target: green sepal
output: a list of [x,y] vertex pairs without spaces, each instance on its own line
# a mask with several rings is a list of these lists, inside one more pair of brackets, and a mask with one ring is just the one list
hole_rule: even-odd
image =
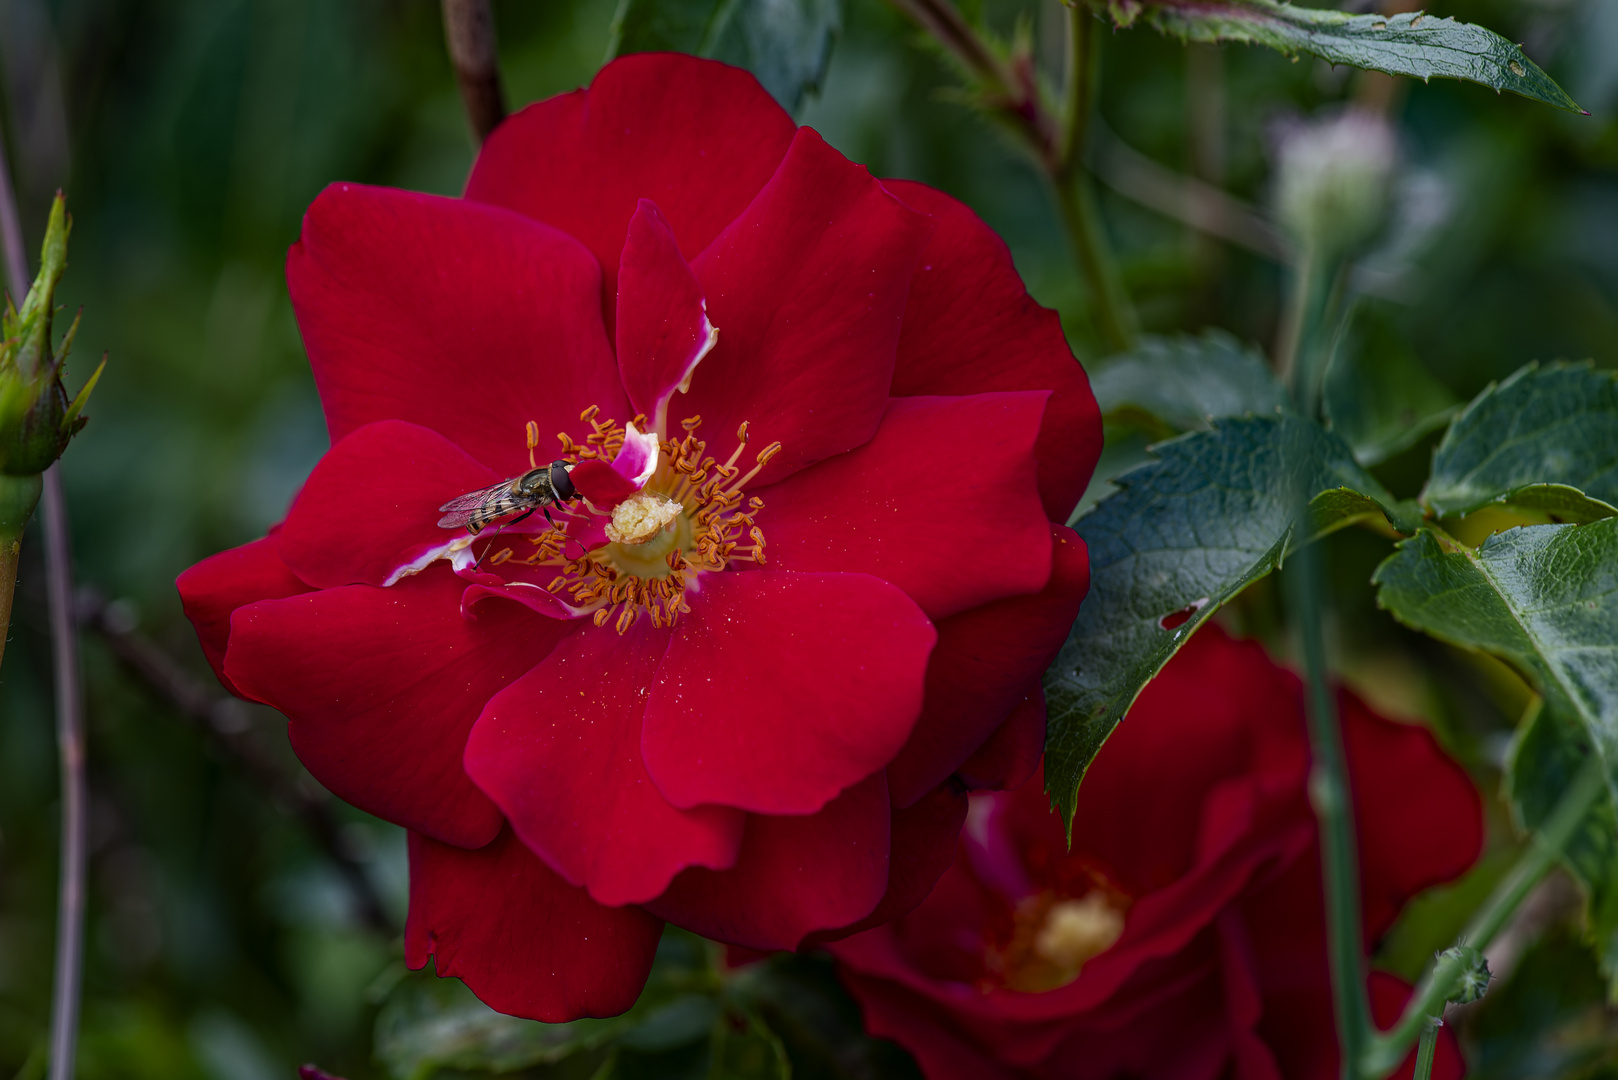
[[104,370],[107,362],[106,355],[69,405],[64,415],[61,429],[65,439],[81,430],[88,418],[80,415]]

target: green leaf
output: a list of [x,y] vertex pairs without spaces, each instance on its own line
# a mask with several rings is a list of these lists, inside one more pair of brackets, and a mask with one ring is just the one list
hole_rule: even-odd
[[1487,505],[1507,506],[1543,514],[1556,523],[1583,524],[1618,515],[1618,509],[1606,502],[1592,498],[1576,488],[1558,484],[1534,484],[1511,490]]
[[1324,527],[1338,527],[1371,506],[1390,507],[1383,513],[1409,527],[1408,515],[1355,461],[1343,441],[1312,422],[1290,415],[1217,420],[1210,431],[1191,433],[1154,447],[1159,459],[1115,478],[1119,488],[1074,526],[1090,548],[1091,588],[1069,638],[1044,680],[1049,712],[1045,770],[1052,802],[1071,818],[1076,791],[1091,760],[1144,686],[1202,622],[1233,595],[1278,566],[1293,540],[1296,490],[1334,493],[1311,507],[1312,526],[1300,531],[1311,537]]
[[394,990],[378,1014],[374,1044],[376,1056],[397,1080],[421,1080],[441,1068],[502,1073],[551,1063],[606,1044],[624,1025],[623,1019],[581,1020],[564,1024],[544,1024],[498,1013],[479,1001],[458,979],[439,979],[427,973],[407,975]]
[[1091,386],[1104,415],[1131,421],[1138,413],[1162,422],[1171,433],[1208,428],[1214,419],[1248,414],[1267,415],[1286,410],[1290,404],[1285,390],[1274,377],[1262,353],[1220,330],[1207,330],[1200,337],[1148,338],[1134,349],[1108,361],[1091,375]]
[[1428,80],[1435,77],[1468,81],[1511,92],[1573,112],[1585,112],[1519,48],[1486,28],[1420,13],[1355,15],[1328,9],[1305,8],[1274,0],[1106,0],[1115,21],[1122,27],[1142,17],[1165,33],[1193,42],[1235,41],[1268,46],[1289,55],[1309,53],[1332,63]]
[[1457,417],[1435,452],[1432,471],[1421,501],[1442,517],[1468,513],[1534,485],[1567,485],[1607,506],[1618,505],[1618,372],[1596,370],[1588,363],[1529,364],[1499,384],[1489,386]]
[[1606,763],[1611,787],[1618,758],[1618,517],[1583,525],[1539,525],[1511,529],[1488,538],[1477,551],[1445,541],[1429,529],[1404,542],[1375,572],[1379,604],[1406,625],[1457,645],[1489,652],[1512,664],[1537,687],[1552,711],[1577,718]]
[[[1536,830],[1550,816],[1592,752],[1586,733],[1576,719],[1554,710],[1535,707],[1518,732],[1506,767],[1506,789],[1522,827]],[[1618,998],[1618,818],[1611,796],[1598,801],[1561,853],[1563,862],[1584,887],[1588,898],[1586,929],[1608,983],[1608,997]]]
[[1602,1012],[1602,983],[1588,952],[1566,929],[1556,927],[1527,948],[1515,970],[1477,1006],[1477,1012],[1468,1019],[1468,1075],[1478,1080],[1543,1080],[1549,1078],[1596,1080],[1586,1069],[1610,1053],[1611,1025]]
[[777,100],[790,111],[796,111],[805,93],[820,88],[841,23],[841,0],[621,0],[613,22],[608,57],[651,51],[678,51],[725,61],[751,71]]
[[1323,390],[1323,409],[1332,429],[1349,444],[1360,463],[1372,466],[1406,449],[1448,421],[1460,404],[1426,369],[1408,349],[1400,348],[1394,336],[1379,334],[1354,349],[1339,351],[1328,369]]

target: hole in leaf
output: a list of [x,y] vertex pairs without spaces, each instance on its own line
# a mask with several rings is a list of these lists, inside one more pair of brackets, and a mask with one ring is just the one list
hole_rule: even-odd
[[1172,631],[1185,624],[1210,603],[1210,597],[1202,597],[1183,608],[1165,615],[1159,619],[1159,624],[1162,629]]

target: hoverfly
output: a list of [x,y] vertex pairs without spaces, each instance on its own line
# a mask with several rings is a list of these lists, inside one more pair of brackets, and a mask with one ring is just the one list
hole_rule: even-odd
[[474,536],[493,523],[514,524],[539,511],[554,525],[548,506],[577,498],[577,492],[570,478],[571,463],[559,459],[549,465],[532,469],[518,477],[455,498],[440,507],[439,527],[449,529],[464,527]]

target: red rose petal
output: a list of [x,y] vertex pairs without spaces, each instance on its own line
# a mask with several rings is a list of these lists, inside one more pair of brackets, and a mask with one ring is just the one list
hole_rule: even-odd
[[708,938],[756,949],[794,949],[812,931],[848,925],[870,913],[885,893],[889,877],[890,811],[884,778],[878,773],[848,789],[815,814],[800,816],[749,815],[737,863],[729,870],[690,869],[677,876],[664,896],[645,905],[649,911]]
[[466,198],[504,206],[560,228],[582,241],[595,255],[604,272],[603,308],[612,327],[621,252],[629,223],[641,198],[656,201],[689,259],[709,244],[748,204],[774,173],[792,140],[796,126],[750,73],[726,65],[676,54],[637,54],[617,59],[600,70],[589,88],[533,104],[503,121],[484,144],[467,183]]
[[461,581],[446,569],[436,568],[391,587],[351,586],[250,605],[235,613],[225,666],[243,691],[288,715],[292,746],[311,773],[336,795],[377,816],[453,844],[474,847],[488,843],[501,828],[500,812],[463,772],[462,757],[468,733],[487,700],[535,664],[575,625],[534,615],[516,604],[489,605],[475,622],[460,616]]
[[1043,392],[954,397],[890,399],[879,430],[869,443],[758,493],[766,505],[760,520],[769,544],[767,554],[773,568],[804,571],[854,571],[872,574],[901,587],[935,621],[1007,596],[1037,593],[1051,577],[1051,531],[1035,489],[1032,449],[1044,407]]
[[909,913],[926,898],[955,858],[958,837],[967,812],[967,796],[955,784],[942,784],[910,806],[894,809],[892,813],[888,887],[882,899],[870,914],[852,925],[837,930],[814,933],[802,943],[805,948],[847,937]]
[[503,479],[432,429],[392,419],[364,425],[336,443],[318,463],[289,510],[287,520],[277,537],[281,557],[303,578],[322,589],[352,584],[384,585],[394,579],[404,567],[466,535],[465,530],[439,528],[439,507],[451,499],[489,486]]
[[239,607],[266,599],[277,599],[310,591],[310,587],[290,571],[281,559],[275,536],[271,535],[210,557],[184,571],[176,581],[186,616],[192,622],[207,660],[223,684],[233,693],[244,696],[225,674],[224,664],[230,630],[230,615]]
[[649,900],[663,892],[675,874],[688,866],[729,867],[737,856],[745,814],[715,805],[680,811],[669,804],[651,782],[641,758],[641,720],[650,686],[671,635],[643,620],[622,636],[608,628],[587,627],[561,641],[545,660],[489,701],[466,744],[465,765],[472,778],[502,809],[523,841],[571,883],[585,886],[598,902],[617,905]]
[[362,424],[396,418],[434,429],[503,477],[526,471],[525,424],[534,420],[547,444],[558,431],[580,432],[579,412],[591,404],[621,421],[630,417],[599,310],[600,269],[588,250],[566,234],[499,207],[351,183],[328,186],[306,212],[302,238],[288,254],[288,284],[334,444]]
[[[1184,876],[1210,844],[1200,841],[1207,826],[1206,794],[1223,781],[1246,782],[1253,777],[1272,777],[1284,788],[1296,787],[1300,799],[1307,762],[1307,749],[1296,679],[1272,662],[1256,641],[1232,641],[1216,626],[1204,626],[1144,689],[1126,719],[1109,736],[1079,790],[1073,847],[1091,852],[1117,872],[1136,895],[1164,887]],[[1153,798],[1143,799],[1139,793],[1150,790]]]
[[1041,686],[1036,682],[1030,685],[1027,697],[1015,706],[1007,717],[988,739],[956,771],[958,778],[971,790],[1012,790],[1027,782],[1039,767],[1047,731],[1046,703]]
[[[1028,696],[1065,641],[1089,586],[1088,555],[1083,541],[1068,528],[1043,523],[1052,569],[1045,587],[1035,594],[999,600],[937,622],[938,644],[929,660],[925,704],[913,734],[889,769],[890,788],[897,805],[908,805],[953,773]],[[1043,731],[1043,709],[1038,720]]]
[[[949,1011],[920,994],[880,978],[868,977],[844,965],[838,972],[854,997],[860,1002],[867,1031],[874,1037],[889,1039],[907,1048],[916,1058],[929,1080],[1026,1080],[1028,1074],[1004,1065],[963,1037],[961,1027]],[[846,954],[838,951],[840,960]]]
[[936,634],[922,612],[894,586],[865,575],[749,572],[704,574],[659,669],[646,710],[642,746],[647,769],[669,802],[684,808],[711,802],[764,813],[804,814],[818,810],[843,789],[887,765],[908,736],[921,705],[924,668]]
[[[784,445],[753,486],[762,486],[817,461],[864,444],[873,436],[885,409],[910,276],[928,233],[928,220],[893,197],[860,166],[850,163],[807,128],[799,131],[779,170],[744,213],[692,262],[707,299],[709,319],[720,331],[718,342],[701,364],[670,422],[699,414],[704,420],[703,436],[724,456],[741,421],[750,421],[753,443],[760,449],[774,439]],[[750,469],[752,453],[740,462]]]
[[1034,453],[1039,463],[1039,485],[1047,517],[1064,522],[1091,478],[1101,448],[1102,434],[1098,409],[1084,371],[1071,354],[1056,313],[1037,304],[1028,295],[1003,241],[966,206],[934,189],[909,181],[884,181],[886,187],[911,206],[932,216],[934,231],[912,280],[891,391],[895,396],[975,394],[988,391],[1053,390]]
[[1368,939],[1375,942],[1392,924],[1405,902],[1422,890],[1458,876],[1474,863],[1482,849],[1484,812],[1478,791],[1463,769],[1441,749],[1430,730],[1418,724],[1401,724],[1375,715],[1353,694],[1341,693],[1339,706],[1353,789],[1365,923]]
[[484,1003],[501,1012],[550,1023],[617,1015],[633,1005],[648,975],[661,931],[661,921],[634,907],[611,908],[594,902],[584,890],[566,884],[507,829],[488,846],[471,851],[445,845],[414,832],[409,835],[410,900],[405,943],[407,965],[419,969],[433,957],[437,975],[459,977]]
[[654,202],[642,198],[629,226],[619,271],[616,344],[621,377],[632,407],[649,418],[650,430],[669,436],[666,412],[670,396],[689,383],[697,364],[711,346],[712,325],[708,322],[702,288],[680,251],[673,233]]
[[611,464],[597,460],[588,460],[580,463],[571,470],[570,478],[578,492],[598,508],[608,509],[637,492],[640,488],[615,470]]

